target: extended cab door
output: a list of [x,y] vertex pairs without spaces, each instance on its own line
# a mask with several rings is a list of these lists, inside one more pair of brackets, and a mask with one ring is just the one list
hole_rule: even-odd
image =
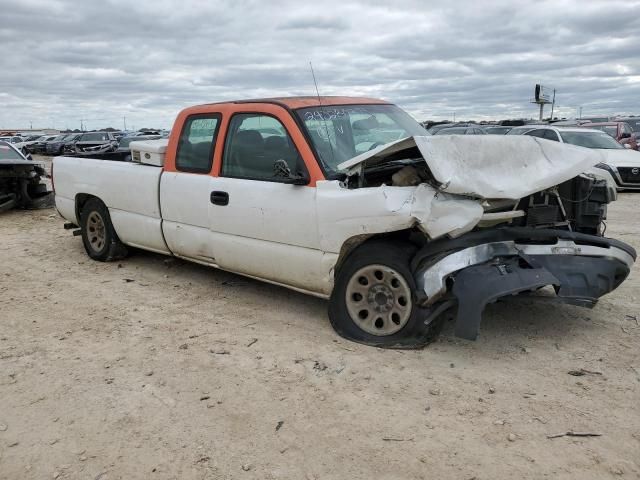
[[296,127],[288,113],[283,113],[279,119],[277,114],[258,111],[230,113],[217,177],[212,178],[210,191],[209,222],[218,263],[222,268],[309,291],[320,293],[328,292],[330,263],[320,249],[315,201],[316,191],[315,185],[294,185],[285,183],[285,179],[277,174],[276,164],[284,161],[292,172],[309,178],[309,168],[300,152],[302,134],[296,133],[297,144],[290,130]]
[[222,114],[216,113],[191,114],[184,120],[175,151],[175,169],[162,173],[160,189],[160,200],[163,222],[163,231],[167,245],[174,254],[211,265],[217,265],[216,254],[216,246],[212,240],[210,231],[209,215],[211,184],[211,172],[215,147]]

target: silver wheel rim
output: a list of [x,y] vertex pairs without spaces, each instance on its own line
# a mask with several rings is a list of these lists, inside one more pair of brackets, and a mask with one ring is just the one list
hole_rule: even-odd
[[106,239],[105,224],[101,215],[97,211],[92,211],[87,220],[87,237],[92,250],[99,253],[104,247]]
[[376,264],[363,267],[353,274],[346,287],[346,304],[348,313],[355,324],[367,333],[377,336],[386,336],[391,335],[401,330],[409,320],[412,308],[411,289],[402,275],[390,267]]

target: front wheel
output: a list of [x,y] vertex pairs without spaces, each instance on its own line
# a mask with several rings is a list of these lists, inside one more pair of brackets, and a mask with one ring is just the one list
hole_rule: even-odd
[[336,280],[329,304],[329,315],[332,325],[338,334],[350,340],[369,345],[387,348],[420,348],[431,342],[440,331],[444,319],[441,314],[433,320],[427,321],[434,310],[421,308],[415,302],[415,282],[409,266],[414,249],[410,244],[372,241],[357,248],[345,261],[337,273]]
[[92,259],[105,262],[119,259],[125,257],[127,254],[126,246],[121,242],[116,233],[111,222],[108,210],[102,201],[96,198],[91,198],[86,202],[81,211],[81,229],[83,244],[87,253]]

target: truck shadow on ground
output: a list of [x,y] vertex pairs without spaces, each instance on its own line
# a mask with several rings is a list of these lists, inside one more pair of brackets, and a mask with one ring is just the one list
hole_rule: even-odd
[[[150,273],[161,276],[169,273],[175,282],[196,284],[202,287],[214,289],[223,288],[225,297],[233,301],[248,302],[257,305],[263,305],[268,310],[285,308],[292,312],[302,328],[325,328],[333,333],[327,315],[328,301],[282,287],[221,270],[193,263],[174,257],[168,257],[135,249],[128,261],[134,263]],[[441,333],[442,339],[473,345],[483,344],[487,342],[522,343],[532,340],[555,341],[561,338],[565,340],[600,327],[592,320],[598,316],[597,310],[591,310],[555,302],[551,298],[535,299],[531,297],[517,297],[505,299],[489,305],[484,309],[478,342],[470,342],[454,337],[454,320],[447,321]]]

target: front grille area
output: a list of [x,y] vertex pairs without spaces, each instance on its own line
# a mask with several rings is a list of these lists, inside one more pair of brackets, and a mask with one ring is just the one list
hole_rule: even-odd
[[[640,183],[640,168],[636,167],[630,168],[632,167],[618,167],[618,171],[621,178],[624,183]],[[637,172],[634,175],[634,171]]]

